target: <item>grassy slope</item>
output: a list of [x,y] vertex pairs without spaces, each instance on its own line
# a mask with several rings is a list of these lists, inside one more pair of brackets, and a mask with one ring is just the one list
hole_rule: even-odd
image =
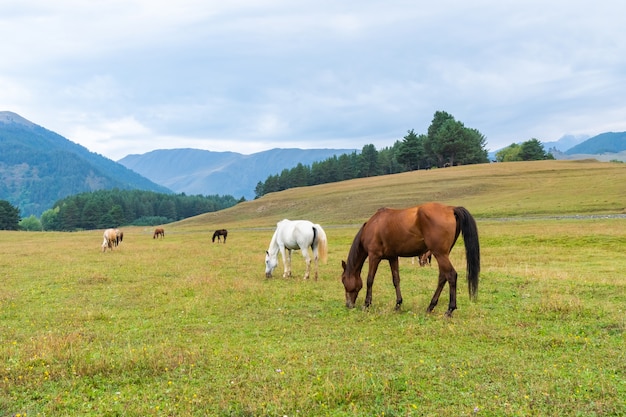
[[430,201],[438,201],[454,205],[464,205],[478,218],[521,216],[601,213],[626,213],[625,189],[626,179],[626,164],[602,163],[590,160],[577,161],[543,161],[464,166],[426,171],[417,171],[388,176],[360,179],[325,185],[287,190],[283,192],[266,195],[260,199],[240,204],[228,210],[204,215],[183,221],[179,225],[192,227],[210,224],[238,227],[274,226],[276,221],[285,218],[312,218],[324,224],[351,224],[363,222],[380,207],[407,207]]
[[[626,415],[625,318],[626,221],[622,219],[496,220],[505,216],[624,213],[625,165],[575,162],[545,162],[462,167],[368,179],[279,193],[217,213],[166,226],[166,239],[154,240],[148,228],[125,228],[125,242],[112,253],[100,253],[101,231],[70,233],[0,233],[0,415],[219,415],[230,416],[275,415],[543,415]],[[399,313],[393,311],[395,297],[387,266],[381,265],[374,289],[373,305],[368,311],[344,309],[339,267],[359,224],[380,206],[404,206],[432,199],[466,206],[479,220],[483,263],[478,303],[471,303],[466,295],[462,243],[451,254],[460,275],[459,308],[452,319],[443,318],[447,293],[433,315],[424,314],[436,283],[436,266],[420,268],[404,260],[400,263],[405,304]],[[263,255],[276,219],[306,217],[326,225],[330,246],[328,265],[322,265],[319,282],[278,278],[267,280],[263,274]],[[231,228],[227,245],[209,243],[214,226]],[[294,273],[303,273],[302,257],[294,255]]]

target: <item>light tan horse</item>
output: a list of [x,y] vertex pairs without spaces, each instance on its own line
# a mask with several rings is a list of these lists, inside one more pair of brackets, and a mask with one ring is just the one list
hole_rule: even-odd
[[114,246],[116,245],[117,238],[117,234],[115,230],[115,229],[110,228],[112,229],[106,229],[103,234],[103,238],[102,249],[103,252],[106,252],[107,247],[108,248],[112,251]]
[[115,245],[116,246],[118,246],[123,240],[124,235],[123,231],[119,229],[115,229],[116,236]]

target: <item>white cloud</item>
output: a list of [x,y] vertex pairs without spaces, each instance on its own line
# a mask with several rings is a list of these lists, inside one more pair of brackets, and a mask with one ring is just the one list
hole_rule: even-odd
[[435,111],[446,110],[468,126],[482,131],[492,149],[532,137],[552,141],[567,133],[596,134],[606,130],[626,131],[623,100],[626,93],[626,43],[622,34],[626,3],[571,1],[509,3],[484,0],[467,3],[445,0],[429,5],[396,0],[388,2],[249,0],[228,1],[184,0],[174,2],[138,0],[82,1],[7,0],[0,5],[0,37],[11,41],[0,43],[0,105],[104,155],[118,159],[126,152],[141,153],[160,148],[189,147],[217,150],[260,150],[276,147],[361,147],[368,143],[389,147],[410,129],[425,133]]

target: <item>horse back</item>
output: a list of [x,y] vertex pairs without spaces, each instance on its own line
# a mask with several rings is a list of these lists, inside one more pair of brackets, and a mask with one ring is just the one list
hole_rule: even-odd
[[396,209],[384,208],[380,209],[364,225],[361,240],[364,248],[370,253],[375,253],[382,257],[393,256],[407,257],[420,255],[430,250],[434,253],[449,253],[458,235],[456,219],[454,213],[453,207],[447,206],[437,203],[427,203],[425,204],[403,209]]
[[427,247],[434,253],[443,253],[448,254],[451,250],[458,237],[460,231],[454,211],[454,207],[432,202],[419,206],[418,217],[418,223],[424,237]]
[[308,247],[312,245],[314,236],[314,224],[307,220],[290,220],[284,219],[277,223],[277,228],[275,232],[276,243],[288,249],[299,249]]

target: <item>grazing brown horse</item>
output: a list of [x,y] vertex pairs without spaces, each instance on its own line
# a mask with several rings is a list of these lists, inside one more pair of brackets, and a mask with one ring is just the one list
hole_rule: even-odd
[[115,229],[110,228],[112,229],[106,229],[103,234],[103,238],[102,249],[103,252],[106,252],[107,247],[108,248],[112,251],[114,246],[116,245],[117,237],[117,235]]
[[158,237],[164,238],[164,229],[162,228],[156,228],[153,235],[153,239],[154,239]]
[[420,256],[430,251],[437,261],[439,268],[438,284],[427,311],[432,312],[447,281],[451,290],[448,309],[446,315],[451,316],[456,307],[456,295],[457,273],[450,261],[449,255],[461,231],[466,249],[467,276],[470,299],[475,299],[477,294],[480,268],[480,252],[477,227],[474,219],[465,208],[448,206],[437,203],[426,203],[415,207],[404,209],[381,208],[361,228],[354,239],[346,262],[342,261],[343,270],[342,279],[345,288],[346,306],[350,308],[354,307],[359,292],[362,287],[361,271],[366,258],[369,258],[369,265],[365,306],[370,306],[372,299],[372,287],[379,262],[384,259],[388,260],[391,268],[393,283],[396,290],[396,309],[399,309],[403,301],[400,289],[399,257]]
[[226,229],[220,229],[215,231],[212,237],[212,242],[215,242],[216,236],[218,240],[218,244],[220,242],[220,238],[222,235],[223,239],[223,242],[225,245],[228,233]]

